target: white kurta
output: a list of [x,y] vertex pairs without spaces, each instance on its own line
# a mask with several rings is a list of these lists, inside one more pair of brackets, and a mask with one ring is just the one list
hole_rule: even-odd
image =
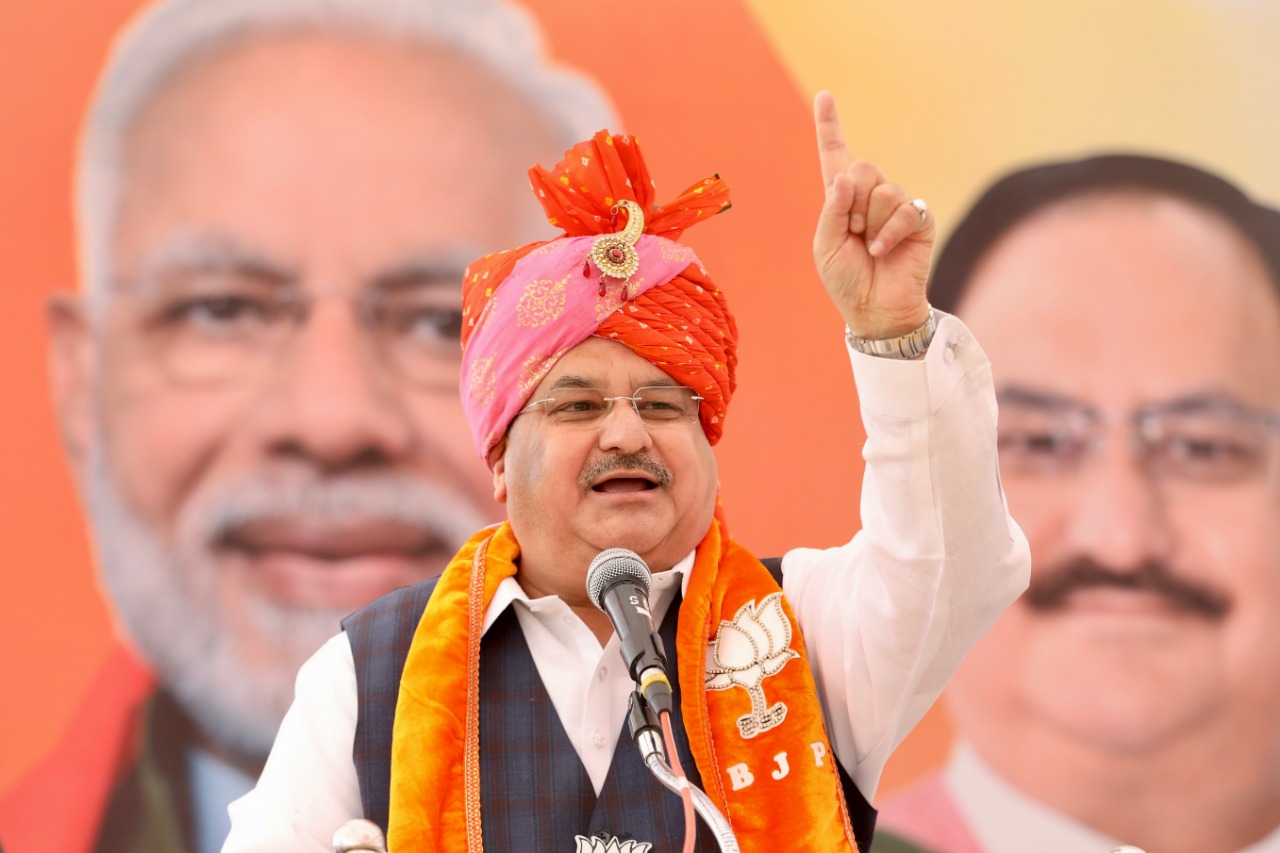
[[[990,364],[960,320],[942,314],[932,346],[921,361],[896,361],[850,352],[867,437],[861,507],[863,528],[848,544],[832,549],[794,549],[783,556],[783,589],[801,625],[833,749],[865,797],[871,801],[887,757],[933,703],[971,645],[1027,586],[1031,563],[1025,538],[1008,514],[996,469],[996,409]],[[296,695],[256,789],[230,806],[233,828],[224,851],[329,849],[334,829],[363,813],[352,752],[357,715],[356,679],[350,645],[342,634],[329,641],[299,672]],[[613,637],[605,648],[557,596],[528,600],[514,580],[506,582],[486,613],[486,628],[507,607],[513,606],[543,683],[597,791],[607,774],[632,688]],[[670,604],[692,557],[656,576],[652,604],[657,622]]]

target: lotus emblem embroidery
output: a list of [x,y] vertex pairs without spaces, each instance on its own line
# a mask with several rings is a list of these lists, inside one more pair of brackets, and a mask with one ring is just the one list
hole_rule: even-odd
[[575,853],[647,853],[651,850],[652,844],[633,840],[621,841],[615,837],[610,837],[607,841],[599,837],[587,837],[575,835],[576,847]]
[[753,600],[740,607],[731,622],[721,621],[708,663],[706,677],[706,688],[710,690],[725,690],[737,685],[747,691],[751,704],[751,713],[736,720],[742,737],[751,738],[780,724],[785,718],[788,708],[782,701],[768,708],[762,685],[764,679],[777,673],[789,660],[799,655],[790,648],[792,627],[782,608],[782,592],[770,594],[758,604]]

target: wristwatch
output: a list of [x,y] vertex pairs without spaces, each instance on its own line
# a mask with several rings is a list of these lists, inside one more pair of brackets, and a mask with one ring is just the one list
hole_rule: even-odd
[[891,338],[877,339],[857,337],[846,326],[846,340],[850,347],[859,352],[874,356],[896,359],[912,359],[926,352],[934,335],[936,327],[936,319],[934,310],[930,308],[928,317],[923,325],[901,336]]

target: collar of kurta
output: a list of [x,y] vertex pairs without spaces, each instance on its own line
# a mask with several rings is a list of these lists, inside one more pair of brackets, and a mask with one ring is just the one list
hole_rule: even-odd
[[[797,622],[776,581],[753,555],[722,534],[715,521],[697,550],[678,617],[677,644],[684,724],[694,759],[708,794],[731,823],[744,853],[792,849],[823,851],[858,850]],[[518,573],[520,549],[509,523],[473,535],[445,570],[415,631],[401,679],[392,742],[389,848],[397,852],[482,850],[482,804],[480,800],[479,685],[481,638],[485,613],[500,583]]]

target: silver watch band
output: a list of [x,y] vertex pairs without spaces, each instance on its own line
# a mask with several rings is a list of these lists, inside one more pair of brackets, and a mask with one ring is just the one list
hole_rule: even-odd
[[846,326],[846,340],[850,347],[861,353],[880,357],[898,359],[912,359],[926,352],[934,336],[936,325],[935,311],[930,307],[929,316],[923,325],[901,336],[882,339],[875,339],[856,337]]

